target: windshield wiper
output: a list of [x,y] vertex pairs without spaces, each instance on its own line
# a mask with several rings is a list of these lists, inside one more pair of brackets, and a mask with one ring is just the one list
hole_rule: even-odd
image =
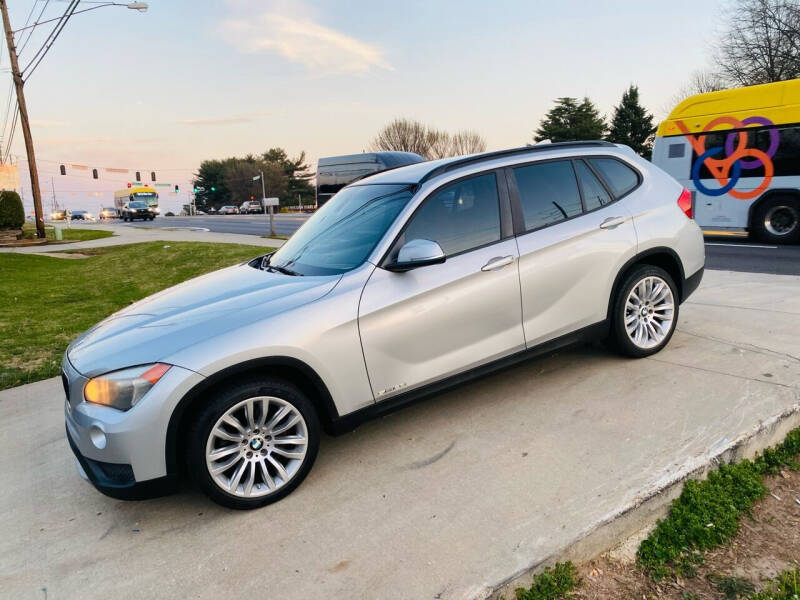
[[286,275],[295,276],[302,276],[302,274],[296,271],[280,266],[268,264],[265,270],[279,272]]

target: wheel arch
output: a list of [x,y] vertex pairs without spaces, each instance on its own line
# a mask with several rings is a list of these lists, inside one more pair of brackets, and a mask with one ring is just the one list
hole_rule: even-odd
[[215,389],[232,380],[250,376],[269,376],[281,378],[295,385],[307,395],[317,410],[323,430],[330,434],[333,430],[333,424],[339,417],[338,413],[329,390],[319,375],[307,364],[293,357],[277,356],[250,360],[227,367],[206,378],[193,387],[179,402],[173,411],[167,429],[165,453],[166,467],[169,475],[185,471],[183,450],[186,446],[185,437],[192,418],[205,397]]
[[613,305],[619,288],[626,274],[634,267],[641,264],[652,265],[663,269],[672,277],[677,288],[681,303],[684,299],[684,289],[685,275],[683,265],[678,255],[673,249],[666,247],[655,247],[641,252],[630,259],[621,267],[615,278],[608,301],[607,318],[612,319]]
[[747,228],[749,232],[753,230],[753,220],[759,208],[767,201],[777,196],[790,196],[800,201],[800,189],[794,188],[775,188],[766,191],[753,202],[748,208]]

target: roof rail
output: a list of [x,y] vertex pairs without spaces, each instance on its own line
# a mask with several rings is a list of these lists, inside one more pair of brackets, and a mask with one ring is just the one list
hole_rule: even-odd
[[446,163],[433,169],[429,172],[420,180],[420,184],[433,177],[466,165],[519,154],[535,153],[564,148],[589,147],[612,147],[616,145],[606,141],[597,140],[595,141],[576,141],[560,142],[532,145],[528,146],[485,153],[469,156]]

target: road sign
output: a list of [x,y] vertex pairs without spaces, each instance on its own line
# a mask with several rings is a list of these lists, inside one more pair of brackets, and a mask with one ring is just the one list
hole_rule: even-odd
[[279,206],[279,198],[275,197],[271,197],[273,198],[262,198],[262,206]]

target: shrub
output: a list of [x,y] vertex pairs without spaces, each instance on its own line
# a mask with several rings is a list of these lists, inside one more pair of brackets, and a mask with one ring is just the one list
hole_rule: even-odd
[[0,230],[5,229],[20,229],[24,223],[25,217],[21,199],[18,193],[14,191],[0,191]]

